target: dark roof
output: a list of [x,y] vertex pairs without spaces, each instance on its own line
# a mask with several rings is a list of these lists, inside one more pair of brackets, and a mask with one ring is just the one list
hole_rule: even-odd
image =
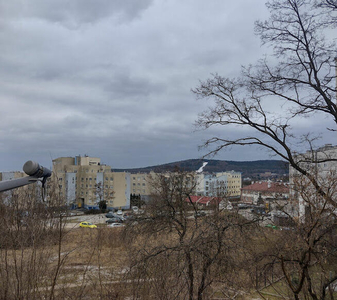
[[241,189],[243,191],[251,191],[266,192],[285,193],[289,193],[289,187],[287,183],[275,182],[256,182],[256,183],[246,186]]

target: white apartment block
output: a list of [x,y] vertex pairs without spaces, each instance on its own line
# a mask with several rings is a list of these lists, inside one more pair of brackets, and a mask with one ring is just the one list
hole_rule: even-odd
[[241,176],[240,172],[229,171],[231,172],[220,172],[212,174],[206,174],[202,173],[196,175],[197,187],[196,186],[197,195],[207,196],[212,197],[236,197],[240,196],[242,183]]
[[112,172],[111,167],[107,165],[101,164],[100,158],[85,156],[77,156],[75,157],[63,157],[53,160],[53,181],[57,183],[57,188],[60,196],[64,198],[67,205],[74,207],[83,207],[91,209],[97,209],[100,201],[106,201],[108,209],[117,208],[127,209],[130,208],[130,174],[125,172]]

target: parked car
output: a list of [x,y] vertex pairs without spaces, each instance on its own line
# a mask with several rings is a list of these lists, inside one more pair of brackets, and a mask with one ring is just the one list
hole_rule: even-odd
[[108,227],[116,228],[119,227],[124,227],[124,225],[120,223],[110,223],[112,224],[108,224]]
[[239,203],[238,206],[239,209],[248,209],[250,206],[247,204],[243,203]]
[[115,223],[119,223],[124,222],[119,218],[114,217],[112,218],[108,218],[106,221],[107,224]]
[[134,213],[138,213],[139,211],[138,207],[136,206],[132,206],[132,209]]
[[112,218],[117,216],[116,215],[110,212],[105,215],[107,219],[108,218]]
[[195,213],[195,217],[199,217],[206,216],[206,213],[203,211],[198,211]]
[[117,215],[123,215],[123,211],[119,209],[117,212]]
[[89,222],[81,222],[79,226],[82,228],[97,228],[97,226]]

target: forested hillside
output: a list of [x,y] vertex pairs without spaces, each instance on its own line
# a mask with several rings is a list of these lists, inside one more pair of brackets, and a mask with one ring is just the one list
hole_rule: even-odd
[[114,169],[115,172],[121,171],[125,171],[134,173],[141,172],[147,173],[151,171],[157,172],[172,171],[177,169],[185,171],[196,171],[202,166],[205,161],[208,164],[203,168],[204,172],[215,172],[232,171],[241,172],[243,177],[259,177],[266,172],[270,172],[279,176],[287,175],[289,170],[288,163],[280,160],[270,160],[248,161],[234,161],[214,160],[210,160],[190,159],[188,160],[174,162],[166,164],[141,168],[127,169]]

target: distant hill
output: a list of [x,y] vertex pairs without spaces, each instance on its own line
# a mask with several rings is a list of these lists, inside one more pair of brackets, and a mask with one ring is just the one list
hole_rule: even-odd
[[185,171],[195,171],[199,169],[203,164],[203,162],[208,162],[208,163],[203,170],[210,173],[217,172],[232,171],[241,172],[243,177],[259,178],[264,177],[268,177],[268,173],[274,174],[278,177],[282,177],[284,174],[288,175],[289,168],[288,163],[280,160],[269,160],[247,161],[234,161],[212,160],[189,159],[187,160],[169,163],[161,165],[145,167],[143,168],[121,169],[113,169],[113,171],[118,172],[126,171],[132,173],[148,173],[152,171],[157,172],[173,171],[178,169]]

